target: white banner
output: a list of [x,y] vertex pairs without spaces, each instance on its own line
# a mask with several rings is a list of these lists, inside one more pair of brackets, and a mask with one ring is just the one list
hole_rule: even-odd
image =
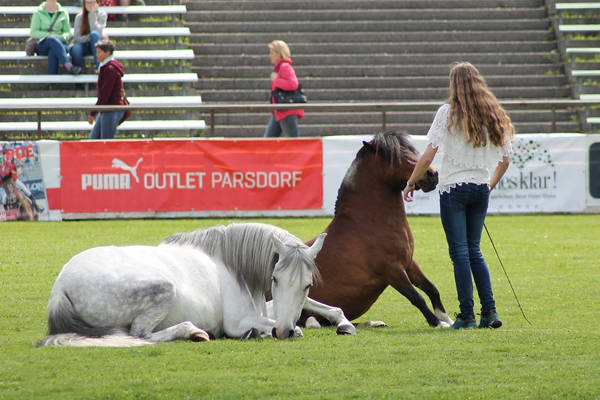
[[585,194],[587,170],[587,165],[585,157],[587,141],[585,135],[571,134],[525,134],[517,136],[513,143],[513,152],[511,156],[511,164],[503,178],[491,195],[489,211],[493,213],[551,212],[583,212],[586,207]]
[[333,136],[333,137],[323,137],[323,209],[326,214],[333,215],[339,187],[340,187],[346,172],[351,163],[362,146],[362,141],[370,141],[374,136]]
[[[502,180],[492,193],[489,208],[489,213],[580,212],[586,211],[586,193],[587,165],[586,158],[588,142],[586,135],[574,134],[521,134],[514,139],[510,166]],[[324,159],[324,208],[327,213],[333,213],[337,192],[346,170],[362,145],[362,140],[370,140],[370,136],[341,136],[323,139]],[[418,214],[439,214],[439,196],[436,190],[427,194],[417,190],[413,203],[405,203],[407,213]],[[419,151],[423,152],[428,142],[425,136],[412,136],[412,142]],[[441,158],[438,153],[432,165],[438,169]],[[491,172],[495,166],[490,166]]]

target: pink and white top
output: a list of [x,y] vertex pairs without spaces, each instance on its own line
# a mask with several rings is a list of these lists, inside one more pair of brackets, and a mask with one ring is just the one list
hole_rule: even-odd
[[477,147],[466,141],[466,134],[455,126],[448,130],[450,108],[450,104],[444,104],[438,109],[433,122],[427,134],[428,142],[441,153],[442,161],[438,173],[439,182],[438,187],[439,193],[449,192],[451,188],[464,183],[489,184],[490,180],[489,168],[494,167],[501,162],[504,156],[508,156],[512,151],[512,146],[510,142],[503,146],[499,147],[492,144],[488,137],[485,146]]

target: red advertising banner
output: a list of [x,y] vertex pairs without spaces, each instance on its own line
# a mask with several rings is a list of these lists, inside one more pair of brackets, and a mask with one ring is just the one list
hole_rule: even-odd
[[323,204],[322,167],[322,139],[243,139],[203,140],[188,140],[77,141],[60,143],[61,187],[61,207],[66,213],[89,212],[150,212],[163,211],[321,209]]

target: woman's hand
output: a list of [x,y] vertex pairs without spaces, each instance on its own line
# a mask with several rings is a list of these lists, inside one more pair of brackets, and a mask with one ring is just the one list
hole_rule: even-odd
[[438,149],[433,147],[430,142],[426,148],[424,152],[421,156],[417,162],[411,175],[407,182],[406,186],[403,191],[403,197],[405,201],[409,202],[413,201],[413,196],[415,188],[415,183],[410,183],[411,181],[416,182],[424,176],[426,172],[434,158],[436,154]]
[[409,184],[407,181],[407,184],[404,189],[403,192],[403,197],[406,202],[412,202],[415,188],[415,185],[413,184]]
[[274,72],[271,72],[270,77],[271,80],[275,80],[277,77],[278,73]]

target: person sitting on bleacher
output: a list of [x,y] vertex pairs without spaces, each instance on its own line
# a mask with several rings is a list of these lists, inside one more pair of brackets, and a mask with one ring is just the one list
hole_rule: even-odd
[[78,74],[81,72],[81,68],[73,65],[70,60],[68,54],[68,43],[72,36],[69,20],[69,16],[66,10],[55,0],[48,0],[40,4],[32,16],[30,28],[31,32],[31,37],[38,40],[35,52],[39,55],[48,55],[48,74],[57,74],[59,65],[64,65],[69,73]]
[[107,20],[107,13],[103,10],[99,9],[99,4],[100,0],[81,0],[82,11],[75,16],[73,38],[74,43],[70,50],[72,61],[74,65],[83,69],[85,65],[84,58],[87,55],[94,55],[95,70],[97,70],[99,64],[96,55],[95,43],[103,38],[103,31],[106,26]]

